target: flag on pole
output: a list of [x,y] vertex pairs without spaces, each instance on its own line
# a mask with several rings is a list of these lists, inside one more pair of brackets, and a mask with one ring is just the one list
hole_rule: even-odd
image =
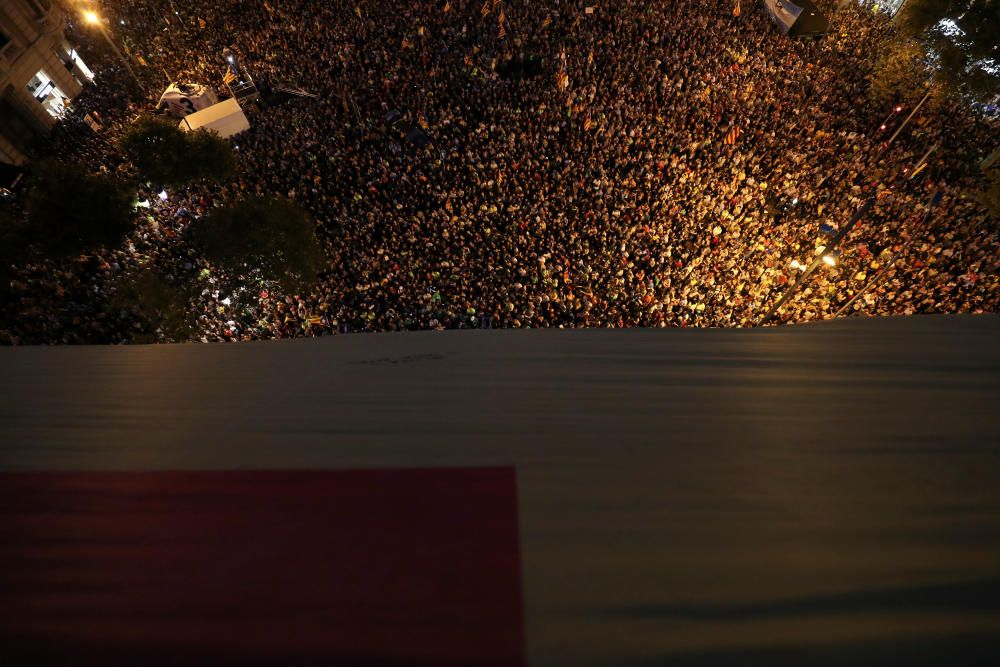
[[233,82],[237,80],[236,74],[232,70],[231,64],[227,68],[223,78],[223,83],[228,86]]

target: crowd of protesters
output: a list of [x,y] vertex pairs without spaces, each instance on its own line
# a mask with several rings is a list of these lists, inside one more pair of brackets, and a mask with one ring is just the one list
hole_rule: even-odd
[[[976,161],[996,138],[996,128],[953,99],[929,104],[888,144],[916,101],[907,99],[897,114],[866,101],[874,51],[892,30],[886,17],[854,3],[826,8],[832,32],[814,42],[780,35],[761,7],[747,4],[737,18],[729,0],[601,3],[589,14],[581,0],[326,3],[309,0],[105,0],[105,10],[150,89],[148,99],[123,97],[124,73],[98,49],[99,80],[73,104],[76,115],[99,110],[104,128],[98,133],[70,118],[53,134],[50,151],[104,170],[125,169],[114,138],[143,108],[150,108],[169,79],[221,86],[227,47],[260,82],[283,82],[317,95],[263,108],[248,107],[251,129],[235,139],[240,171],[229,183],[192,185],[161,203],[151,191],[127,246],[60,266],[24,266],[0,325],[0,334],[16,342],[126,341],[137,321],[107,305],[123,277],[145,265],[199,281],[191,307],[195,340],[236,340],[357,331],[491,327],[749,326],[760,318],[870,196],[878,202],[841,243],[835,266],[821,265],[774,321],[799,322],[830,318],[863,289],[844,314],[996,312],[1000,255],[996,224],[969,194],[977,187]],[[236,295],[221,291],[221,275],[181,242],[184,224],[218,206],[249,195],[291,197],[311,214],[330,261],[315,286],[299,295],[266,288]],[[382,120],[394,108],[432,138],[426,148],[410,142]],[[928,199],[936,191],[943,197],[925,224]],[[912,178],[920,157],[936,144],[928,165]]]

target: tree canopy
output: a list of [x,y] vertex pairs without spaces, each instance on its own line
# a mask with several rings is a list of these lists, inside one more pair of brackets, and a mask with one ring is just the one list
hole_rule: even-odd
[[214,132],[204,129],[185,133],[177,127],[176,120],[157,116],[147,115],[142,117],[127,130],[121,141],[121,147],[143,177],[157,186],[178,186],[205,178],[215,180],[226,178],[235,170],[236,163],[230,143]]
[[908,0],[897,17],[897,26],[905,39],[917,39],[926,46],[937,66],[940,79],[955,89],[981,99],[1000,92],[1000,3],[995,0]]
[[324,264],[324,255],[312,221],[306,213],[287,199],[250,199],[222,208],[215,209],[208,215],[193,222],[188,229],[188,237],[192,245],[207,259],[243,281],[277,281],[286,292],[295,292],[313,282]]
[[42,161],[34,165],[33,172],[34,183],[27,202],[31,238],[50,256],[59,257],[87,252],[98,247],[117,247],[133,228],[133,202],[135,191],[132,185],[108,175],[94,175],[83,165]]
[[23,255],[25,239],[25,229],[13,216],[0,209],[0,302],[5,297],[9,290],[14,274],[12,267]]
[[120,280],[116,293],[109,303],[112,309],[129,311],[139,318],[140,327],[132,330],[131,341],[137,343],[148,343],[159,342],[161,337],[174,342],[182,341],[188,338],[193,330],[192,324],[186,312],[190,301],[189,286],[176,286],[154,268],[145,268]]

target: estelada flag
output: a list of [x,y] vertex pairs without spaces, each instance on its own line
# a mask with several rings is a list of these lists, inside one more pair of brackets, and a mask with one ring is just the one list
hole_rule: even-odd
[[223,78],[223,82],[225,85],[229,85],[237,79],[236,73],[233,73],[231,66],[228,66],[225,74]]

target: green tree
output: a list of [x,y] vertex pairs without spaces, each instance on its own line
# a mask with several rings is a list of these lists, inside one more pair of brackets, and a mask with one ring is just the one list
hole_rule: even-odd
[[131,341],[137,343],[155,343],[162,339],[175,342],[183,341],[190,337],[193,327],[187,311],[191,298],[190,287],[175,285],[154,268],[145,268],[121,279],[109,304],[112,311],[129,311],[138,318],[142,328],[132,330]]
[[25,253],[26,237],[26,229],[13,216],[4,211],[0,210],[0,304],[4,301],[10,291],[10,283],[16,275],[13,266],[21,260]]
[[184,134],[177,126],[176,122],[157,116],[146,115],[141,117],[126,131],[121,140],[121,148],[142,175],[156,185],[177,185],[185,182],[187,178],[187,166],[191,159],[187,152],[187,145]]
[[224,180],[234,172],[236,163],[230,143],[214,132],[204,129],[188,132],[180,130],[175,119],[147,115],[142,117],[127,130],[121,141],[121,147],[143,177],[156,185],[178,186],[205,178],[213,180]]
[[316,234],[314,224],[307,214],[288,199],[250,199],[222,208],[215,209],[189,226],[188,237],[192,245],[207,259],[245,283],[253,281],[276,281],[287,292],[296,292],[313,282],[324,264],[324,254]]
[[942,81],[961,93],[982,99],[1000,93],[1000,37],[1000,3],[995,0],[908,0],[897,16],[896,24],[903,39],[914,38],[920,40],[934,57],[938,75]]
[[997,219],[1000,219],[1000,167],[995,167],[988,170],[986,176],[986,187],[979,195],[980,199],[989,210],[992,216]]
[[913,102],[924,95],[930,74],[926,50],[923,44],[915,40],[892,40],[884,45],[876,60],[869,88],[869,96],[879,107],[902,102]]
[[222,138],[218,133],[203,128],[185,134],[188,152],[194,162],[191,166],[192,180],[206,179],[215,181],[224,180],[233,174],[236,169],[236,159],[230,143],[227,139]]
[[134,186],[108,175],[94,175],[83,165],[42,161],[33,167],[34,184],[28,197],[27,205],[31,235],[41,249],[51,257],[64,257],[86,252],[99,247],[113,248],[121,244],[124,238],[134,228],[132,203],[135,191]]

